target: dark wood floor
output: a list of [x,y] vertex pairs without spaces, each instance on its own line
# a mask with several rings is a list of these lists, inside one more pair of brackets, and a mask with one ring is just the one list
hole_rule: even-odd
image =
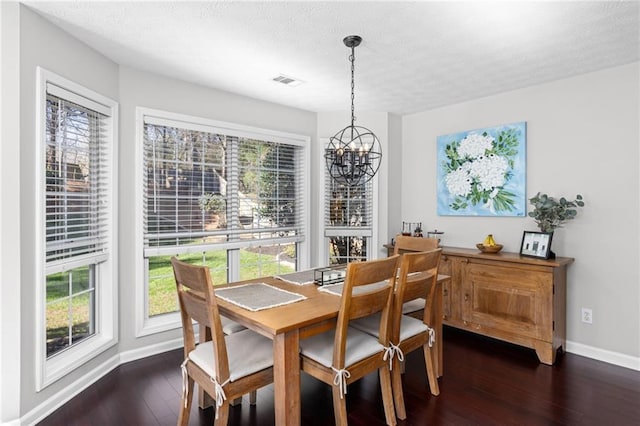
[[[534,351],[449,328],[444,331],[444,375],[440,380],[440,396],[430,396],[424,375],[422,355],[418,352],[408,356],[404,385],[408,417],[400,425],[640,425],[640,372],[615,366],[572,354],[561,354],[553,367],[539,364]],[[180,365],[182,354],[180,349],[120,366],[48,417],[39,425],[175,425],[179,408],[181,387]],[[350,425],[384,425],[384,418],[377,376],[371,375],[348,387],[347,403]],[[333,425],[333,415],[330,387],[302,374],[302,425]],[[274,425],[273,396],[272,386],[259,390],[257,407],[250,406],[246,395],[241,405],[231,409],[229,425]],[[213,409],[199,410],[194,403],[190,425],[212,425]]]

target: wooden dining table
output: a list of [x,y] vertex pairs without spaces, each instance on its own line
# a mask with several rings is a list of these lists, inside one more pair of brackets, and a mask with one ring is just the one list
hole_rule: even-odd
[[[299,340],[335,328],[340,304],[340,297],[330,293],[319,291],[319,287],[314,284],[296,285],[274,277],[263,277],[256,279],[228,284],[219,288],[250,283],[264,283],[291,292],[304,295],[306,299],[289,304],[257,311],[251,311],[217,297],[217,302],[221,315],[231,319],[273,340],[274,362],[274,387],[275,425],[299,425],[301,421]],[[442,295],[441,286],[450,276],[438,275],[439,288],[436,292],[434,325],[439,351],[437,365],[438,376],[442,376]],[[200,394],[200,406],[207,405],[205,396]],[[200,341],[206,340],[207,333],[200,330]]]

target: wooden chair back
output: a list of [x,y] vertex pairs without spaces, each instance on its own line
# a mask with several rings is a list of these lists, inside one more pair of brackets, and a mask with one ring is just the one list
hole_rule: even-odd
[[433,250],[413,253],[408,252],[403,255],[400,262],[400,271],[394,299],[393,303],[391,329],[391,341],[397,344],[400,333],[400,328],[402,316],[403,304],[414,299],[423,298],[426,300],[423,316],[423,323],[431,326],[430,322],[432,317],[433,305],[437,283],[438,270],[442,249],[438,248]]
[[394,254],[402,254],[408,252],[422,252],[439,248],[439,242],[437,238],[427,238],[397,235],[394,240]]
[[[383,259],[361,262],[353,262],[348,265],[337,323],[335,336],[333,360],[336,368],[344,368],[347,329],[349,321],[376,313],[381,311],[380,332],[380,343],[387,347],[389,338],[389,322],[399,256],[395,255]],[[377,284],[371,290],[363,291],[362,287],[371,284]]]
[[180,307],[184,341],[184,353],[185,359],[191,351],[195,349],[196,343],[193,321],[209,328],[213,342],[216,378],[219,383],[224,383],[229,377],[229,371],[227,351],[218,308],[214,292],[213,284],[208,267],[188,264],[172,257],[171,261],[174,273]]

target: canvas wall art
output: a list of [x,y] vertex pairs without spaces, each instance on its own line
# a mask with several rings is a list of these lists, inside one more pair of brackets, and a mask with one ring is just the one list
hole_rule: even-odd
[[526,121],[492,127],[466,131],[437,137],[437,157],[438,161],[437,172],[437,210],[439,215],[472,216],[526,216]]

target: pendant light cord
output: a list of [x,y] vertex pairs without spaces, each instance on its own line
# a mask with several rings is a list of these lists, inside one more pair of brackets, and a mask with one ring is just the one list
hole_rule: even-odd
[[[351,125],[353,129],[355,119],[355,111],[354,107],[355,91],[354,67],[355,57],[355,46],[351,46],[352,51],[349,59],[351,63]],[[353,133],[352,136],[353,139]]]

